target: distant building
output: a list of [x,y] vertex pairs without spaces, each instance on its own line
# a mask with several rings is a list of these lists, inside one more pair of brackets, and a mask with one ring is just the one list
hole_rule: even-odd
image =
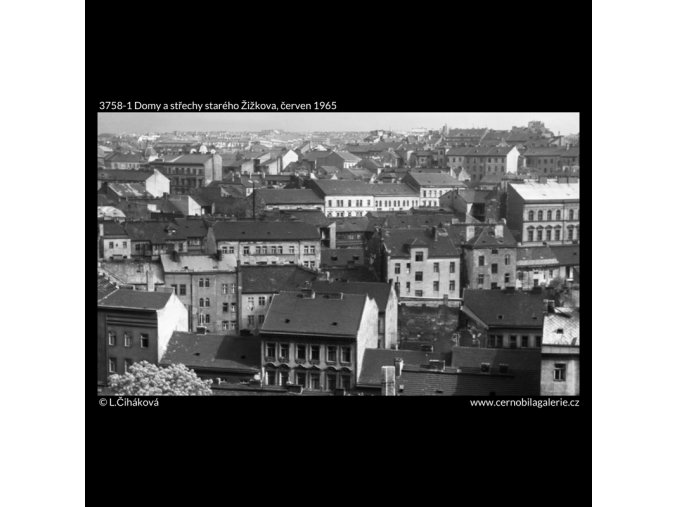
[[422,207],[433,207],[438,208],[440,205],[439,198],[448,192],[455,189],[467,187],[449,174],[421,173],[410,172],[401,180],[419,193],[419,205]]
[[465,287],[471,289],[502,289],[516,286],[516,250],[517,244],[509,230],[503,223],[483,227],[470,225],[466,227],[466,240],[463,245],[465,273]]
[[132,253],[131,240],[130,236],[126,231],[123,224],[112,221],[106,221],[99,224],[99,253],[101,259],[112,260],[121,260],[131,258]]
[[113,170],[99,169],[97,179],[98,189],[100,190],[104,184],[110,184],[115,183],[119,184],[126,183],[132,183],[143,184],[145,191],[149,194],[155,197],[161,197],[165,194],[170,194],[170,180],[157,170]]
[[310,188],[316,192],[324,201],[325,214],[329,217],[360,217],[366,215],[367,212],[375,210],[374,199],[372,187],[376,185],[363,182],[355,181],[313,180],[310,183]]
[[554,180],[532,181],[521,183],[512,183],[508,185],[507,204],[507,224],[517,239],[523,246],[550,245],[564,245],[577,243],[579,239],[580,204],[579,189],[579,183],[562,183]]
[[544,316],[543,331],[541,381],[541,396],[575,396],[580,394],[580,314],[578,309],[550,307],[548,313]]
[[191,154],[187,155],[173,156],[168,157],[162,161],[158,160],[149,163],[149,167],[156,169],[171,179],[171,189],[173,194],[187,194],[191,189],[200,188],[208,185],[214,181],[222,181],[222,159],[220,155],[216,154]]
[[117,152],[113,152],[104,157],[104,165],[107,169],[122,170],[139,170],[142,165],[146,163],[146,159],[140,154],[129,153],[127,154]]
[[143,361],[158,364],[174,331],[188,331],[188,311],[178,298],[170,292],[149,292],[124,289],[116,289],[99,298],[97,314],[98,362],[98,380],[100,385],[107,384],[108,375],[116,373],[121,374],[125,373],[133,363]]
[[478,146],[467,151],[464,156],[464,169],[471,175],[472,181],[480,181],[484,176],[490,175],[517,174],[518,166],[519,152],[516,147],[512,146],[503,147],[499,146]]
[[285,292],[275,295],[261,331],[263,375],[266,385],[284,385],[291,383],[313,391],[333,391],[337,389],[352,390],[355,386],[366,348],[376,348],[378,336],[378,305],[366,294],[317,294],[310,289],[297,292]]
[[318,196],[317,193],[310,189],[261,189],[256,192],[256,199],[264,206],[266,210],[319,210],[324,212],[324,199]]

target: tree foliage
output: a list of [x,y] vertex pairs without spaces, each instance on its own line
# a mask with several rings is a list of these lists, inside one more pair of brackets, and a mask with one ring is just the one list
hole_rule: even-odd
[[112,391],[116,395],[153,396],[164,395],[184,396],[203,395],[211,395],[211,380],[202,380],[194,372],[182,364],[173,364],[164,368],[159,367],[146,361],[135,363],[130,367],[128,372],[122,375],[114,374],[109,376],[109,385]]

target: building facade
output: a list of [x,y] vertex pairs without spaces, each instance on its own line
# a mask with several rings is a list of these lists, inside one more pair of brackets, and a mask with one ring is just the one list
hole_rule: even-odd
[[503,223],[493,225],[482,227],[470,225],[466,226],[466,241],[463,246],[465,274],[464,281],[464,287],[470,289],[503,289],[516,286],[516,257],[517,245],[511,233]]

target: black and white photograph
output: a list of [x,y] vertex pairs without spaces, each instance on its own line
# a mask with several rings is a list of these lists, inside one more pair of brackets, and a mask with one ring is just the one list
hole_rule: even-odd
[[557,397],[559,405],[576,404],[580,391],[580,180],[590,173],[580,162],[580,113],[332,113],[333,104],[204,103],[179,101],[170,103],[101,103],[97,127],[98,292],[97,307],[98,393],[103,396],[439,396],[505,397]]

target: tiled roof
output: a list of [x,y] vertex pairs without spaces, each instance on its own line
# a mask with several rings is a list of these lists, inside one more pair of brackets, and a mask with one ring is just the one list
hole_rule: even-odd
[[332,219],[336,224],[336,233],[359,232],[369,232],[374,230],[374,226],[369,217],[341,217]]
[[552,200],[559,201],[579,201],[580,197],[580,188],[579,183],[560,183],[552,181],[545,183],[532,182],[518,183],[511,183],[510,185],[525,201],[529,202],[548,201]]
[[520,266],[543,265],[554,265],[558,263],[558,261],[553,252],[549,246],[537,246],[533,247],[517,247],[517,265]]
[[471,156],[480,157],[487,156],[500,157],[505,156],[515,148],[512,146],[505,147],[491,146],[480,146],[478,147],[470,148],[468,152],[464,156]]
[[199,254],[190,254],[178,253],[178,258],[176,261],[171,254],[161,254],[160,259],[164,271],[171,273],[198,272],[235,272],[236,266],[236,261],[230,256],[224,255],[220,261],[211,255]]
[[144,183],[113,182],[107,184],[109,189],[122,198],[131,198],[152,197],[146,190]]
[[356,337],[358,332],[367,297],[363,295],[351,294],[343,294],[340,299],[317,294],[313,298],[303,297],[301,292],[283,292],[274,296],[260,333],[274,333],[333,336],[342,337]]
[[183,364],[192,369],[200,369],[221,370],[225,372],[239,372],[255,374],[259,372],[261,359],[261,340],[255,336],[245,336],[247,337],[210,334],[198,334],[175,331],[168,343],[167,348],[161,360],[160,365]]
[[517,246],[517,243],[512,234],[506,225],[503,225],[503,236],[501,237],[496,236],[494,226],[489,226],[481,227],[475,226],[475,236],[466,243],[475,248],[489,248],[493,247],[500,248],[513,248]]
[[335,281],[331,282],[323,281],[314,281],[310,287],[318,293],[335,293],[356,294],[367,294],[376,301],[378,307],[380,312],[385,312],[391,292],[391,286],[387,283],[380,282],[376,283],[364,282],[343,282]]
[[374,184],[358,181],[330,180],[312,180],[311,185],[319,190],[320,195],[325,196],[333,196],[337,195],[341,196],[362,195],[371,195],[373,190]]
[[285,205],[292,204],[314,204],[323,205],[325,200],[320,197],[311,189],[261,189],[257,191],[257,196],[261,198],[266,204],[270,205],[281,204]]
[[191,154],[187,154],[172,158],[169,160],[165,160],[164,164],[179,165],[203,165],[212,159],[213,155]]
[[329,226],[331,222],[321,210],[266,210],[261,213],[265,221],[283,221],[287,220],[292,221],[299,221],[319,227],[325,227]]
[[239,220],[241,221],[222,221],[215,223],[213,227],[216,240],[245,241],[263,241],[267,240],[274,241],[320,240],[320,233],[317,227],[311,224],[307,224],[302,222],[286,221],[275,222],[249,221]]
[[542,328],[545,295],[538,293],[516,291],[512,292],[499,290],[467,289],[463,293],[463,303],[462,310],[469,310],[485,324],[494,327],[535,327]]
[[[185,240],[187,238],[181,229],[179,229],[175,223],[170,221],[161,221],[150,220],[146,221],[125,222],[125,230],[131,239],[137,241],[149,241],[155,244],[165,243],[169,240]],[[171,230],[177,231],[171,235]]]
[[498,348],[464,347],[456,346],[452,348],[451,359],[451,368],[460,368],[462,372],[471,373],[481,373],[481,363],[488,363],[490,366],[490,373],[499,373],[499,365],[504,364],[508,366],[508,373],[529,372],[540,372],[541,366],[540,349],[536,348],[522,349]]
[[125,308],[145,310],[159,310],[164,308],[172,295],[172,292],[150,292],[125,289],[119,289],[98,302],[99,307],[110,308]]
[[358,163],[361,159],[362,158],[356,156],[353,154],[347,151],[337,151],[333,153],[335,153],[345,160],[347,162],[353,162]]
[[269,265],[265,266],[240,266],[242,293],[259,294],[279,293],[281,291],[292,291],[301,287],[307,282],[311,281],[317,278],[317,273],[305,268],[294,265],[284,265],[274,266]]
[[143,163],[146,161],[142,155],[129,153],[130,154],[116,153],[112,153],[106,158],[106,162],[123,163]]
[[150,273],[151,283],[164,283],[164,273],[161,265],[159,261],[145,262],[140,262],[135,260],[119,261],[106,261],[104,260],[100,262],[102,271],[115,277],[118,282],[130,285],[144,285],[147,283],[146,272]]
[[371,193],[376,197],[386,196],[407,197],[418,197],[419,194],[408,185],[401,183],[380,183],[371,185]]
[[118,182],[143,182],[150,178],[154,174],[153,171],[135,170],[123,170],[99,169],[97,175],[97,179],[101,181]]
[[402,359],[405,366],[418,366],[428,364],[430,360],[444,360],[444,354],[440,353],[406,350],[374,349],[365,349],[360,375],[358,381],[358,385],[375,386],[381,387],[382,377],[381,366],[394,366],[395,359]]
[[107,221],[103,223],[103,238],[114,238],[116,237],[121,238],[125,238],[130,237],[125,230],[124,224],[111,221]]
[[419,187],[465,187],[466,185],[449,174],[437,173],[432,173],[410,172],[407,178],[411,178]]
[[553,345],[580,346],[580,314],[578,310],[571,308],[555,308],[554,313],[547,313],[544,318],[544,324],[542,342],[543,345]]
[[350,265],[364,265],[364,250],[361,248],[338,248],[332,249],[326,248],[322,248],[321,253],[321,267],[344,267]]
[[112,293],[117,290],[118,290],[118,286],[106,277],[99,273],[98,278],[98,299],[99,301]]
[[560,265],[569,266],[576,266],[580,264],[580,249],[579,245],[563,245],[561,246],[552,246],[550,247]]
[[434,240],[431,229],[395,229],[387,231],[384,235],[383,242],[390,256],[395,258],[404,257],[409,258],[411,256],[410,249],[424,247],[428,248],[428,257],[448,258],[460,256],[460,249],[454,243],[450,236],[439,236],[437,240]]
[[477,190],[463,189],[458,191],[458,196],[464,199],[468,203],[484,203],[487,199],[487,198],[491,193],[490,191],[482,190]]

